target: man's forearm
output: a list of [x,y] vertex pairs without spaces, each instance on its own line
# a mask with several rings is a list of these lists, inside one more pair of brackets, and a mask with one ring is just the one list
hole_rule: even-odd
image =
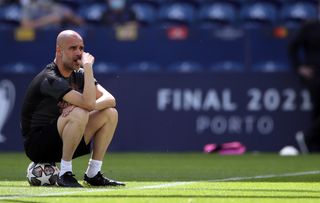
[[96,90],[93,74],[92,65],[88,64],[85,64],[86,67],[84,67],[85,72],[84,73],[84,86],[83,95],[84,99],[89,106],[92,106],[92,108],[95,108],[96,102]]
[[96,110],[102,110],[107,108],[111,108],[116,106],[116,102],[114,98],[113,97],[111,98],[107,96],[101,96],[100,98],[96,100],[95,109]]

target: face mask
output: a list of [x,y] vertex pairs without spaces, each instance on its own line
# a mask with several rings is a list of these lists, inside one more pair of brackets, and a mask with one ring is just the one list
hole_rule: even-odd
[[114,0],[110,1],[110,7],[111,9],[115,9],[115,10],[124,8],[125,4],[125,1],[121,0]]

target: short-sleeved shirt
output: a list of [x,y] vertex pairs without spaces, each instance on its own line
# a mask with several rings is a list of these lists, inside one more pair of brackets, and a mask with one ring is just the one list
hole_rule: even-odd
[[56,64],[52,62],[45,67],[32,81],[29,86],[22,106],[21,117],[21,125],[22,135],[26,136],[31,129],[36,128],[42,127],[46,126],[57,119],[61,115],[62,109],[68,104],[61,99],[67,93],[72,90],[80,91],[82,94],[84,86],[84,72],[82,68],[77,71],[73,72],[70,77],[66,78],[62,76]]

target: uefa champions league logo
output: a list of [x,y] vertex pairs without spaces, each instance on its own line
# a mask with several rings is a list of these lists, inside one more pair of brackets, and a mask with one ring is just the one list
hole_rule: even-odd
[[0,143],[4,143],[6,140],[6,138],[2,132],[4,125],[8,118],[14,105],[15,99],[15,87],[13,83],[9,80],[4,80],[0,81]]

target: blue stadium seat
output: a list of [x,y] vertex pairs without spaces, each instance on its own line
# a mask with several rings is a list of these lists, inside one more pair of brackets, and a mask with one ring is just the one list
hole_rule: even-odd
[[94,71],[97,73],[113,73],[120,72],[121,70],[119,66],[117,64],[108,62],[103,62],[99,61],[101,62],[96,62],[94,66]]
[[304,21],[308,20],[317,19],[318,15],[317,6],[314,4],[310,2],[297,2],[293,3],[289,3],[283,6],[283,8],[281,11],[281,19],[284,25],[288,27],[292,27],[296,28],[300,26]]
[[258,28],[256,27],[275,25],[276,22],[278,18],[278,12],[277,8],[274,4],[267,2],[256,2],[254,3],[245,5],[241,10],[240,15],[241,21],[243,26],[249,28]]
[[253,72],[289,72],[290,70],[289,65],[284,62],[270,60],[268,61],[260,62],[256,64],[254,64],[252,68]]
[[152,25],[156,20],[156,15],[157,11],[156,7],[148,3],[133,3],[131,7],[134,12],[139,23],[143,25]]
[[189,3],[185,3],[176,2],[172,3],[166,4],[160,7],[158,19],[159,19],[161,25],[167,26],[174,25],[189,25],[193,23],[195,19],[195,9],[193,5]]
[[0,7],[0,27],[12,27],[17,26],[20,24],[21,18],[21,7],[17,4],[8,4],[10,5],[5,5]]
[[209,71],[216,72],[243,72],[244,70],[244,65],[240,62],[233,61],[229,60],[231,61],[225,61],[213,63],[209,68]]
[[209,4],[205,4],[201,7],[199,11],[198,18],[200,25],[204,27],[221,26],[231,25],[235,23],[237,18],[237,11],[235,6],[234,5],[227,2],[214,2]]
[[17,62],[13,63],[7,64],[1,67],[0,70],[3,73],[33,73],[37,71],[37,70],[34,65],[30,64],[31,63],[20,62]]
[[153,62],[145,61],[141,61],[143,62],[138,62],[130,64],[128,66],[126,70],[129,72],[141,73],[144,72],[160,72],[161,70],[161,68],[159,64]]
[[106,11],[107,7],[106,3],[96,3],[92,4],[84,4],[79,8],[78,13],[86,22],[94,24],[99,24],[103,15],[104,12]]
[[191,61],[180,61],[182,62],[177,62],[172,64],[168,66],[168,70],[169,72],[186,73],[202,72],[203,70],[203,68],[199,63]]

